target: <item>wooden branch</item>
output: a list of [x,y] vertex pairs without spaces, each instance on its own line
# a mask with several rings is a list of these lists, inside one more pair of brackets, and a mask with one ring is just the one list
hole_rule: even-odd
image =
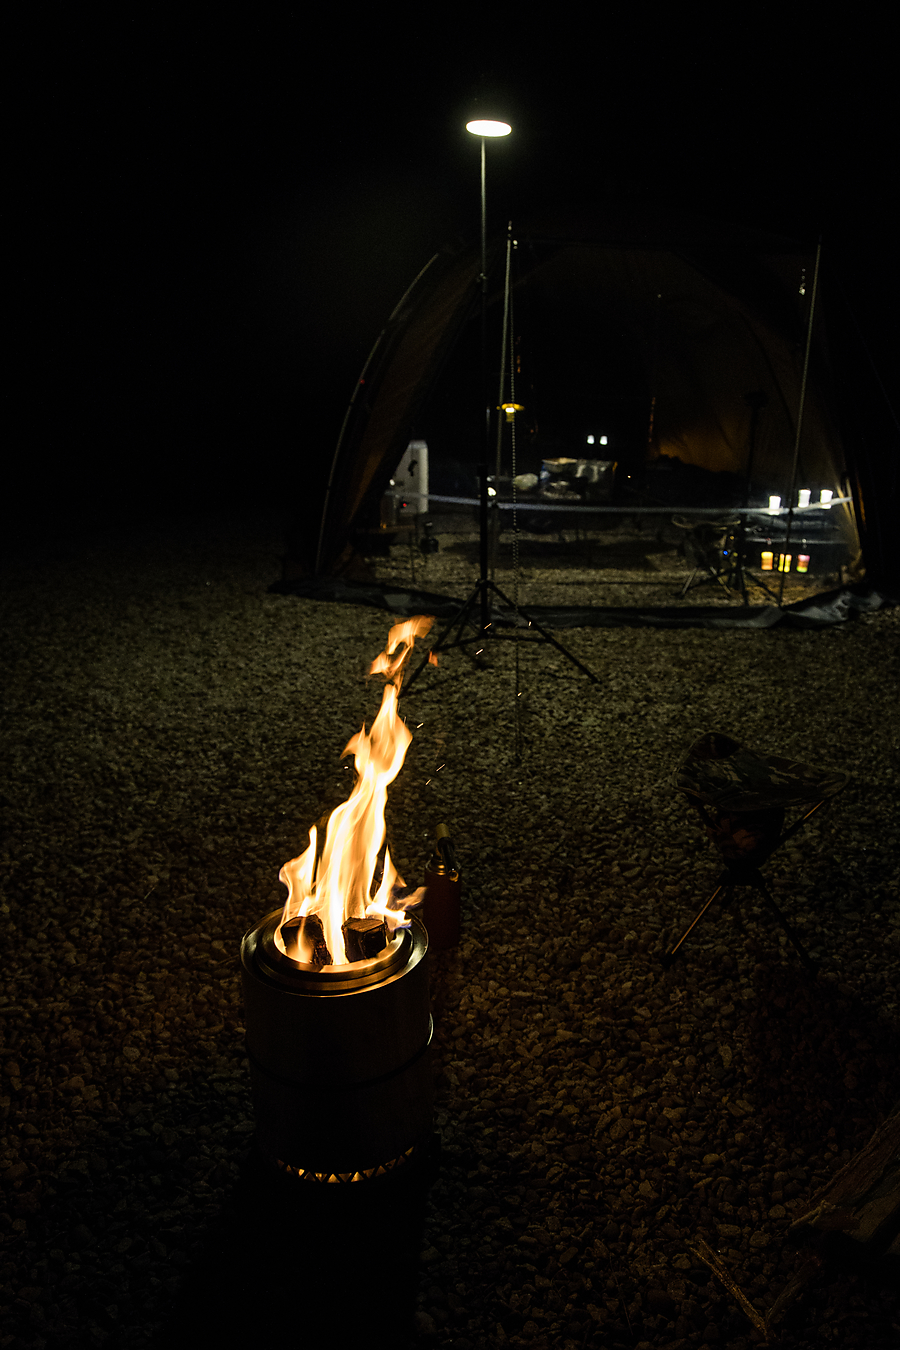
[[766,1318],[753,1306],[717,1255],[702,1238],[698,1237],[695,1244],[687,1244],[690,1251],[711,1269],[751,1322],[755,1329],[768,1341]]
[[837,1172],[834,1178],[813,1196],[808,1212],[794,1221],[789,1231],[802,1237],[805,1229],[821,1233],[840,1232],[858,1242],[867,1244],[878,1254],[900,1255],[900,1116],[898,1109],[882,1123],[865,1146]]

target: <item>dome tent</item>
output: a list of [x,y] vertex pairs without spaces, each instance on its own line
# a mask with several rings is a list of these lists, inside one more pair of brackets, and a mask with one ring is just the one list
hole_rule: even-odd
[[[605,383],[616,382],[618,364],[628,365],[631,394],[645,426],[652,398],[655,424],[650,454],[700,470],[742,476],[787,500],[791,485],[814,254],[789,240],[685,217],[652,220],[606,212],[601,219],[536,220],[517,232],[516,304],[538,331],[536,343],[543,350],[545,399],[561,407],[576,386],[587,401]],[[436,254],[413,282],[376,341],[347,411],[315,522],[293,554],[321,575],[345,570],[352,555],[354,531],[364,522],[377,517],[378,504],[414,430],[418,434],[444,367],[479,307],[479,257],[474,249]],[[795,487],[830,488],[836,496],[847,496],[850,479],[829,388],[825,309],[818,296]],[[859,549],[858,519],[846,505],[833,511],[852,555]],[[491,309],[499,326],[501,268],[489,265]],[[748,393],[763,396],[753,437]],[[491,252],[495,261],[502,243],[495,239]]]

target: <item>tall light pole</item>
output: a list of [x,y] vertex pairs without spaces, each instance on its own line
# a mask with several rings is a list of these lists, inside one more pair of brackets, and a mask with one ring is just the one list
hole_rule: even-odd
[[[472,593],[432,647],[431,652],[405,681],[404,694],[408,692],[431,656],[451,646],[463,646],[472,641],[482,642],[488,637],[500,637],[493,631],[489,592],[493,592],[512,611],[527,622],[529,628],[543,640],[551,644],[595,683],[599,682],[596,676],[519,606],[508,598],[488,575],[488,517],[489,495],[488,490],[491,412],[492,402],[488,385],[487,332],[487,288],[486,163],[486,139],[509,135],[512,127],[506,122],[474,118],[466,124],[466,130],[481,139],[481,247],[480,270],[481,310],[481,369],[482,391],[485,402],[485,417],[479,474],[480,486],[479,508],[480,575]],[[477,598],[480,603],[480,626],[474,639],[462,637],[463,630],[471,621],[469,617]]]
[[488,577],[488,508],[489,504],[488,479],[491,413],[491,402],[488,387],[487,337],[487,285],[486,162],[486,142],[488,138],[503,137],[511,133],[511,126],[506,122],[487,119],[475,119],[466,123],[466,130],[480,139],[481,233],[480,272],[481,302],[481,367],[482,393],[485,403],[485,418],[481,459],[479,467],[479,513],[480,613],[482,633],[490,624],[490,607],[486,582]]
[[481,139],[481,174],[480,178],[481,188],[481,267],[482,293],[486,293],[486,139],[508,136],[512,129],[508,123],[489,119],[470,120],[466,125],[466,131]]

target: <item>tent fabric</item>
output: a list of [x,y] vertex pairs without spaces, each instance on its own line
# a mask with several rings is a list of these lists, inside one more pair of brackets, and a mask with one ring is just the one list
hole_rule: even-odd
[[[790,241],[686,218],[652,221],[607,216],[602,220],[539,221],[517,232],[518,278],[514,286],[517,313],[526,313],[549,364],[544,379],[557,401],[607,386],[631,400],[644,420],[653,400],[654,432],[650,453],[699,468],[748,476],[787,499],[791,485],[813,256]],[[377,515],[378,503],[411,435],[428,431],[419,420],[445,361],[479,304],[478,256],[473,249],[436,254],[391,316],[356,387],[336,449],[330,482],[317,527],[317,573],[340,572],[346,565],[355,529]],[[817,306],[796,484],[845,496],[848,480],[843,446],[829,398],[823,309]],[[833,512],[853,554],[860,546],[853,511],[844,505]],[[750,460],[750,408],[746,396],[755,390],[765,396]],[[493,311],[499,311],[498,280],[489,296]]]
[[[790,490],[802,361],[798,315],[791,316],[791,332],[780,332],[757,306],[728,293],[677,252],[667,250],[597,249],[577,245],[557,248],[549,262],[533,269],[524,283],[533,289],[575,292],[570,304],[595,304],[599,289],[605,310],[612,312],[644,359],[656,400],[654,450],[706,470],[740,473],[746,470],[750,411],[744,397],[749,390],[761,391],[768,399],[754,450],[753,473],[766,478],[774,491],[786,498]],[[844,459],[837,430],[822,399],[814,396],[805,410],[798,468],[800,481],[839,492],[839,469]]]
[[478,263],[474,250],[455,257],[449,253],[435,254],[404,296],[379,337],[356,386],[335,453],[334,465],[319,524],[317,570],[331,570],[341,555],[367,503],[380,498],[410,439],[410,428],[450,346],[475,306]]

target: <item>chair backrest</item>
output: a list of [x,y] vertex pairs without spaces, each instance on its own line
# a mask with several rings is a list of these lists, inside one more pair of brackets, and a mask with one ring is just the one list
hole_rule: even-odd
[[674,786],[696,801],[724,812],[745,812],[806,805],[832,797],[842,790],[850,777],[846,771],[821,769],[795,760],[773,755],[761,756],[745,747],[734,738],[720,732],[711,731],[705,733],[690,746],[674,772]]
[[[726,862],[757,868],[820,806],[844,787],[850,775],[843,771],[823,770],[785,757],[756,755],[735,739],[720,732],[707,732],[692,744],[674,773],[674,784],[699,812],[712,842]],[[786,810],[791,807],[806,807],[805,814],[785,831]]]

